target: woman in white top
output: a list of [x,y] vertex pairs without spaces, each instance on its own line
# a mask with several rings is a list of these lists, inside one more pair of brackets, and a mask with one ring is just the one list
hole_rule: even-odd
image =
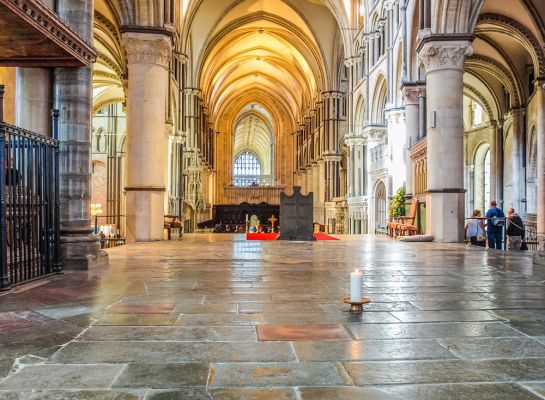
[[485,234],[483,220],[478,218],[482,217],[481,216],[481,210],[474,210],[472,216],[473,218],[469,219],[466,225],[465,229],[466,233],[466,237],[470,240],[471,244],[476,246],[485,247],[486,243],[486,236]]

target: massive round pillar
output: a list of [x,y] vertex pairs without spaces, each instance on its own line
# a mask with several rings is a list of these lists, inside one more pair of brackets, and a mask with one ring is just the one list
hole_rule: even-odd
[[127,108],[127,178],[126,197],[127,241],[132,242],[163,240],[165,184],[164,154],[165,108],[167,92],[169,63],[172,52],[170,39],[166,36],[159,34],[127,32],[123,34],[123,45],[127,56],[129,81]]
[[466,55],[472,54],[472,44],[467,40],[450,41],[427,41],[420,47],[419,56],[423,63],[426,71],[428,124],[427,129],[428,185],[428,195],[426,219],[427,233],[432,235],[438,242],[461,242],[464,238],[464,221],[465,207],[463,135],[463,84],[464,62]]
[[[64,268],[73,269],[86,269],[107,260],[107,256],[101,257],[100,245],[98,236],[93,234],[91,223],[91,132],[92,66],[78,68],[68,67],[56,68],[54,72],[54,107],[60,110],[58,137],[60,141],[60,213],[61,225],[60,229],[61,259]],[[94,5],[92,0],[59,0],[56,5],[59,16],[73,27],[81,37],[90,42],[92,41],[93,18]]]

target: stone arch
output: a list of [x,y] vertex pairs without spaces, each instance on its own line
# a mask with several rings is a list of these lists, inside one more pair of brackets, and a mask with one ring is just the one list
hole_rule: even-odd
[[[521,105],[523,93],[522,85],[518,77],[511,71],[498,62],[488,57],[481,55],[473,55],[465,59],[465,68],[473,71],[484,70],[493,76],[506,87],[512,97],[512,107],[517,107]],[[478,72],[474,72],[478,75]]]
[[[202,51],[198,56],[196,63],[198,67],[194,74],[194,78],[196,82],[200,82],[205,71],[203,71],[204,61],[208,58],[220,41],[223,41],[231,33],[249,23],[262,20],[277,24],[281,27],[290,31],[298,41],[298,45],[310,56],[309,59],[317,63],[312,66],[314,75],[319,83],[318,91],[324,90],[327,86],[326,78],[330,76],[330,72],[325,64],[323,50],[313,44],[311,38],[308,38],[302,30],[289,21],[276,15],[271,14],[264,12],[255,12],[238,19],[226,26],[209,40],[204,46]],[[281,38],[286,39],[283,32],[279,29],[270,29],[269,31],[274,34],[278,34]],[[243,30],[239,34],[244,34],[251,33]]]
[[373,192],[374,206],[374,212],[375,216],[374,220],[375,224],[374,229],[385,228],[387,223],[388,215],[388,208],[387,187],[386,183],[380,178],[375,184]]
[[431,31],[435,34],[471,34],[475,28],[481,7],[484,3],[484,0],[437,0],[431,3],[432,9]]
[[384,116],[384,111],[386,106],[387,100],[387,81],[382,74],[377,78],[373,92],[373,101],[371,111],[371,122],[374,124],[379,124],[383,125],[385,123]]
[[96,65],[93,69],[93,101],[92,110],[94,114],[104,107],[111,104],[120,102],[125,103],[125,93],[123,85],[123,75],[126,69],[126,65],[121,42],[121,36],[118,25],[96,10],[93,26],[93,35],[97,53]]
[[392,102],[394,102],[397,106],[403,104],[403,93],[402,88],[404,71],[403,70],[404,66],[403,53],[404,42],[400,41],[397,51],[393,53],[398,55],[394,59],[396,64],[394,68],[394,79],[395,85],[394,83],[393,91],[395,98]]
[[480,93],[477,89],[468,83],[464,83],[464,95],[465,95],[478,103],[483,106],[484,109],[488,115],[489,120],[497,120],[499,115],[500,110],[499,105],[495,102],[494,112],[489,102],[484,95]]
[[356,103],[356,107],[354,109],[354,126],[353,130],[354,130],[353,134],[361,134],[361,132],[365,122],[365,114],[366,110],[364,96],[360,93],[358,96]]
[[545,77],[545,53],[539,42],[531,32],[531,31],[515,20],[503,15],[491,13],[481,14],[476,27],[476,31],[478,31],[480,25],[488,24],[494,26],[496,30],[511,36],[524,47],[531,57],[537,77]]

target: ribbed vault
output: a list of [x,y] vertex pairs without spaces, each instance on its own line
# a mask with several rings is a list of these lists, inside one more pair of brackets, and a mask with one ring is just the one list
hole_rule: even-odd
[[[320,2],[271,0],[231,2],[231,7],[220,9],[219,3],[211,0],[203,0],[196,10],[194,4],[188,5],[188,10],[192,10],[192,26],[189,33],[191,46],[189,50],[195,62],[192,67],[195,83],[201,89],[203,101],[208,110],[211,122],[218,133],[217,173],[218,190],[232,182],[232,165],[238,155],[246,151],[255,154],[261,162],[263,175],[274,174],[274,184],[291,186],[294,170],[293,141],[292,134],[299,129],[299,125],[320,98],[321,93],[332,88],[330,79],[338,63],[338,28],[334,15]],[[326,22],[321,30],[317,23],[310,23],[307,15],[317,21]],[[203,26],[205,14],[208,19],[209,28]],[[305,12],[311,9],[315,14]]]
[[104,0],[98,0],[96,4],[93,35],[94,35],[94,45],[97,50],[97,59],[93,69],[93,112],[97,112],[101,108],[109,104],[119,102],[123,102],[125,97],[122,84],[122,77],[124,73],[125,66],[123,52],[121,46],[121,40],[119,31],[115,23],[115,17],[111,9]]

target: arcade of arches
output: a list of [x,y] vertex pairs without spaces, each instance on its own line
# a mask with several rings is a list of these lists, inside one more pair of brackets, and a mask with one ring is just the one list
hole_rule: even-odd
[[[280,192],[297,185],[314,194],[314,220],[330,232],[350,234],[375,233],[388,221],[388,203],[399,187],[405,186],[407,202],[418,197],[418,230],[442,242],[462,242],[464,221],[474,208],[483,209],[495,198],[502,208],[513,207],[536,232],[542,249],[545,245],[545,6],[538,0],[287,0],[97,0],[85,2],[85,7],[94,7],[94,21],[87,21],[98,55],[87,83],[92,94],[90,134],[77,138],[92,154],[82,154],[81,160],[91,159],[92,173],[80,168],[79,184],[68,187],[67,197],[81,199],[64,218],[65,233],[74,235],[64,246],[84,241],[89,258],[96,249],[83,232],[90,224],[89,203],[100,203],[129,242],[162,240],[164,215],[181,215],[185,232],[199,231],[199,224],[213,219],[215,207],[247,202],[277,204]],[[0,69],[0,79],[13,89],[6,99],[6,120],[36,131],[48,133],[47,113],[56,95],[50,88],[55,76],[45,68]],[[80,3],[66,0],[56,7],[80,7]]]

